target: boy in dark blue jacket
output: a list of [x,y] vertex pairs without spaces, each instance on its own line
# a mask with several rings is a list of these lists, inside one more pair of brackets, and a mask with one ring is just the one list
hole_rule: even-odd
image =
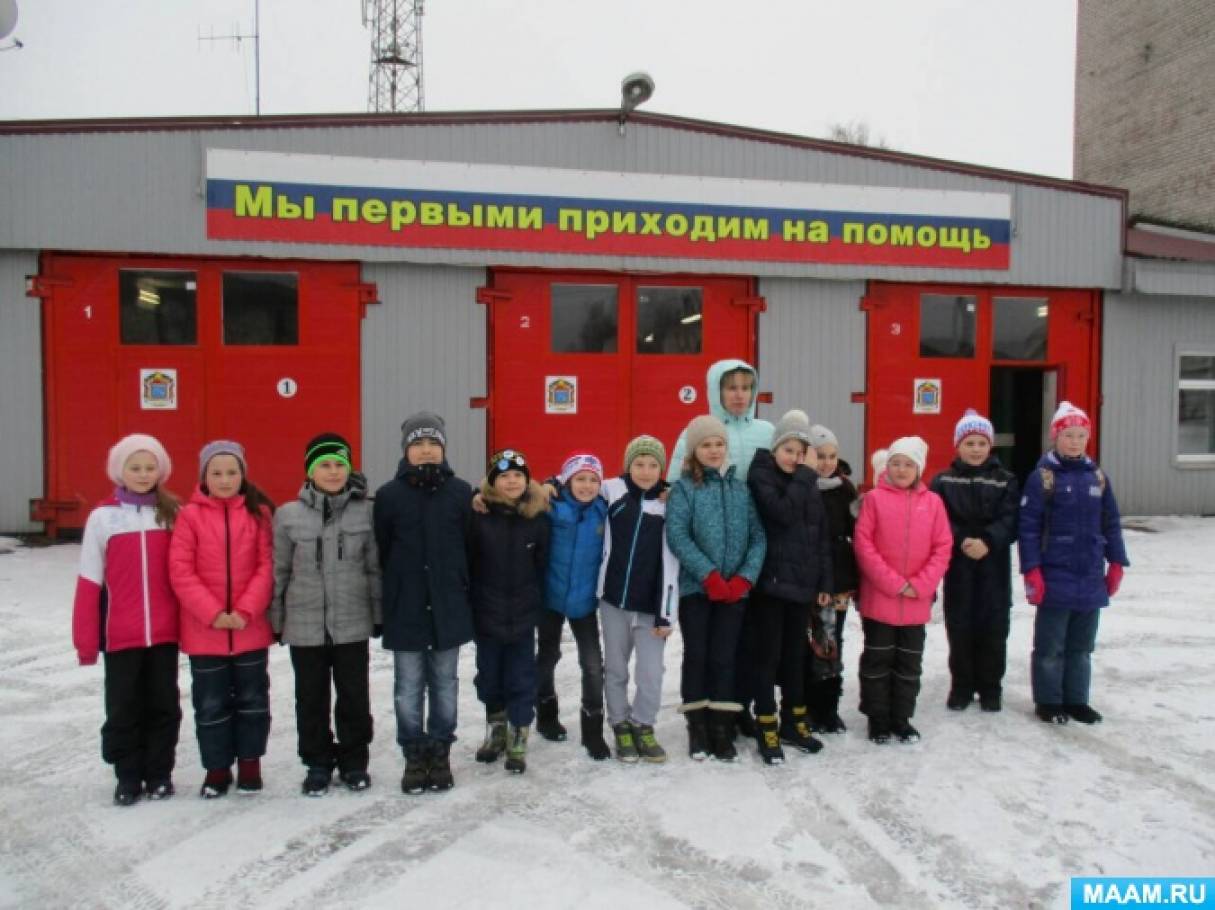
[[1031,663],[1032,687],[1037,716],[1046,723],[1065,724],[1069,718],[1088,725],[1102,721],[1102,715],[1090,706],[1091,654],[1095,644],[1100,611],[1118,591],[1128,560],[1121,533],[1119,510],[1108,478],[1085,453],[1092,426],[1085,412],[1064,401],[1050,423],[1054,449],[1044,455],[1026,481],[1019,522],[1019,550],[1027,600],[1037,607]]
[[602,464],[595,455],[583,453],[566,458],[559,475],[560,490],[547,513],[550,527],[549,558],[545,581],[544,604],[538,627],[536,730],[547,740],[564,741],[567,730],[560,724],[554,672],[561,657],[561,636],[567,619],[575,640],[582,677],[581,744],[594,760],[603,760],[611,755],[603,736],[603,654],[600,643],[597,590],[600,564],[603,554],[607,502],[600,495],[603,478]]

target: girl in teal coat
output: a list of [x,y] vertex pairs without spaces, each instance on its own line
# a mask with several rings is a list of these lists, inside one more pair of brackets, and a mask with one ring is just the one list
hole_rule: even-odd
[[[725,359],[711,364],[706,377],[706,397],[710,414],[725,426],[728,463],[734,467],[737,480],[745,483],[753,456],[757,449],[766,449],[770,446],[774,429],[773,424],[756,417],[756,400],[758,393],[758,377],[756,369],[744,361],[737,359]],[[685,430],[679,437],[671,459],[667,480],[673,484],[682,474],[684,460],[694,447],[688,445]]]
[[742,706],[733,698],[737,643],[749,592],[759,575],[766,551],[766,537],[746,484],[737,479],[734,466],[727,466],[727,429],[718,418],[706,415],[694,419],[683,434],[688,450],[681,477],[672,490],[667,503],[667,542],[680,564],[680,598],[679,621],[685,646],[681,680],[682,712],[688,716],[689,754],[698,761],[707,757],[710,749],[717,760],[734,761],[738,757],[733,745],[734,715]]

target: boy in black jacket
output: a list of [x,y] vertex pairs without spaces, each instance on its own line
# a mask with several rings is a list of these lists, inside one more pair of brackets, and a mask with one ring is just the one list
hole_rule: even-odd
[[1010,550],[1017,537],[1019,492],[1015,475],[1004,469],[992,452],[994,432],[991,422],[969,408],[955,426],[954,441],[958,456],[950,467],[933,478],[930,488],[944,500],[954,538],[954,549],[944,583],[943,609],[950,650],[949,661],[952,683],[946,706],[955,711],[966,710],[978,693],[982,711],[1000,712],[1011,606],[1011,573]]
[[[383,646],[393,652],[397,740],[408,762],[400,786],[408,794],[451,789],[454,783],[449,762],[450,745],[455,739],[458,693],[457,669],[460,646],[473,638],[472,616],[468,595],[467,537],[471,518],[471,486],[454,475],[445,458],[445,423],[439,415],[420,411],[402,423],[402,457],[396,477],[377,490],[373,512],[374,530],[383,569]],[[423,714],[428,700],[429,716]]]
[[[758,748],[763,761],[768,765],[784,763],[781,741],[812,754],[823,747],[809,732],[805,699],[803,666],[806,636],[814,607],[829,607],[832,569],[827,521],[813,471],[803,463],[809,446],[809,420],[802,411],[788,411],[775,426],[771,450],[756,450],[746,480],[764,527],[768,546],[750,610],[753,626],[754,692]],[[782,717],[778,724],[774,693],[778,679],[782,692]]]
[[477,674],[474,680],[479,700],[486,706],[487,735],[476,755],[477,761],[491,763],[506,752],[506,770],[522,774],[526,769],[526,750],[537,694],[536,629],[543,607],[544,575],[548,558],[549,526],[543,515],[549,509],[548,493],[531,478],[529,464],[520,451],[507,449],[492,455],[481,491],[487,512],[474,513],[470,543],[473,614],[475,629]]

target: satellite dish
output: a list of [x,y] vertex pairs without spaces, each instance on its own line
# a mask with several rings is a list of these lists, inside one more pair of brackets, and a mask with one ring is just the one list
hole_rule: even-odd
[[17,22],[18,14],[16,0],[0,0],[0,40],[11,34],[15,28]]

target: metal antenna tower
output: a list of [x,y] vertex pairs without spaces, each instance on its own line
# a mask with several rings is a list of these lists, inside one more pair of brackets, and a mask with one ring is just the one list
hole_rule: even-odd
[[424,109],[422,39],[423,0],[363,0],[363,24],[372,28],[368,101],[368,110],[374,112],[420,112]]
[[255,114],[260,117],[260,0],[254,0],[254,26],[252,34],[241,34],[239,28],[235,28],[231,34],[215,36],[213,29],[210,35],[206,36],[198,35],[198,42],[230,41],[239,46],[243,40],[252,38],[254,46],[254,74]]

